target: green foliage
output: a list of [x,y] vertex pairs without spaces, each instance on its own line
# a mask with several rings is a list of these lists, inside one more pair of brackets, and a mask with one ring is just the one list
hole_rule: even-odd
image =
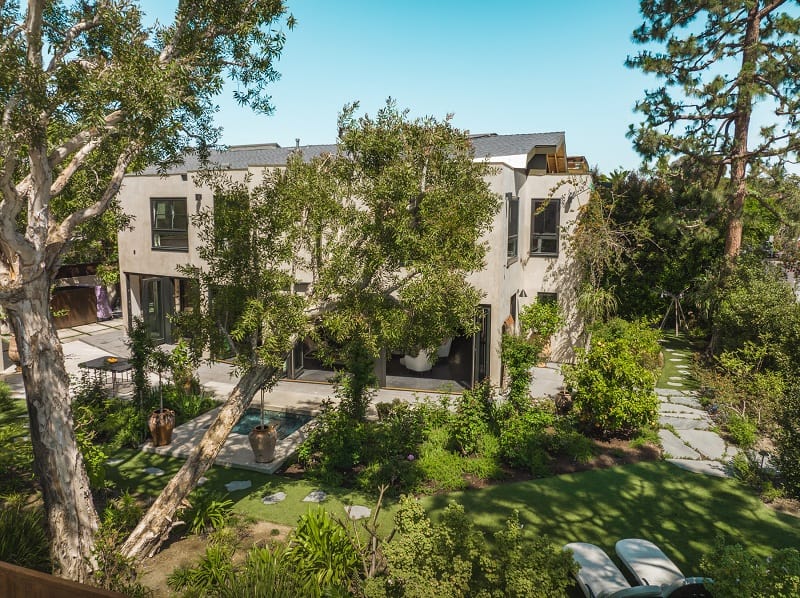
[[594,342],[608,342],[618,339],[623,341],[627,349],[639,365],[655,374],[660,371],[661,349],[660,343],[661,331],[649,325],[647,321],[643,319],[631,322],[625,320],[621,318],[613,318],[607,322],[594,326],[592,330]]
[[50,566],[49,543],[42,510],[36,506],[26,505],[26,497],[22,495],[9,495],[0,499],[0,560],[20,566],[42,571],[49,572]]
[[3,412],[11,410],[14,404],[14,400],[10,386],[4,381],[0,381],[0,412]]
[[794,386],[786,394],[783,401],[778,419],[778,429],[776,437],[776,465],[781,474],[786,492],[791,496],[800,499],[800,388]]
[[346,529],[323,508],[316,508],[303,515],[290,536],[285,558],[300,578],[306,580],[303,595],[312,597],[324,595],[318,591],[333,588],[345,589],[349,587],[357,577],[361,563],[358,553]]
[[0,494],[18,492],[33,488],[34,479],[33,466],[33,450],[27,423],[18,419],[16,415],[21,415],[21,410],[17,414],[13,411],[0,412]]
[[498,416],[498,422],[500,430],[499,443],[503,459],[512,466],[528,469],[532,475],[539,477],[550,473],[549,464],[550,458],[548,451],[550,435],[546,429],[553,426],[555,422],[554,414],[539,408],[530,407],[522,413],[518,413],[514,408],[505,407]]
[[[240,598],[244,596],[256,596],[260,598],[294,598],[305,595],[304,580],[297,575],[285,557],[285,550],[281,545],[273,548],[263,547],[254,547],[248,553],[244,566],[236,570],[235,574],[227,583],[212,594],[221,598]],[[323,595],[323,588],[316,588],[308,595]]]
[[206,534],[212,531],[221,529],[229,524],[232,518],[234,502],[229,499],[221,499],[212,495],[202,494],[194,503],[187,513],[186,516],[189,532],[196,534]]
[[757,426],[746,417],[741,416],[735,412],[731,412],[726,419],[725,425],[726,430],[731,441],[740,448],[749,449],[755,444],[757,437]]
[[501,357],[509,379],[508,390],[508,400],[520,411],[524,410],[530,397],[530,369],[540,361],[542,352],[548,343],[550,338],[566,322],[557,303],[548,301],[542,302],[535,301],[521,309],[519,316],[520,335],[503,334],[501,345]]
[[723,538],[719,536],[714,551],[702,558],[701,567],[704,575],[713,579],[714,583],[708,586],[713,596],[723,597],[738,596],[746,596],[750,598],[788,598],[800,595],[800,551],[790,548],[776,551],[766,559],[756,555],[740,544],[726,544]]
[[194,596],[201,596],[212,595],[222,587],[231,582],[235,573],[232,561],[234,550],[231,546],[224,544],[208,546],[204,555],[195,567],[179,567],[168,576],[167,581],[169,588],[175,591],[184,591],[184,595]]
[[97,566],[93,572],[94,583],[100,587],[136,598],[146,598],[152,595],[151,591],[137,580],[139,575],[135,559],[123,557],[119,549],[125,537],[138,523],[143,513],[143,509],[130,494],[126,492],[109,502],[104,511],[100,528],[97,533],[94,550]]
[[133,324],[128,331],[128,339],[126,342],[131,354],[129,361],[132,367],[132,379],[134,386],[134,394],[141,401],[146,396],[149,389],[149,384],[147,376],[152,354],[155,350],[155,344],[143,319],[136,317],[133,320]]
[[606,436],[632,436],[638,429],[654,426],[657,417],[658,401],[654,391],[655,378],[652,372],[641,365],[626,339],[620,338],[609,341],[596,341],[588,351],[579,351],[576,365],[564,368],[566,385],[572,390],[573,405],[581,426],[591,434]]
[[433,524],[418,502],[412,498],[403,497],[395,519],[396,531],[390,541],[384,543],[383,551],[387,564],[386,574],[365,581],[364,592],[369,598],[386,597],[425,598],[433,596],[492,598],[496,596],[535,597],[565,596],[566,589],[571,583],[569,575],[575,568],[571,558],[545,538],[530,538],[525,536],[516,513],[509,519],[504,530],[496,533],[493,548],[475,527],[461,505],[451,503],[445,510],[439,523]]
[[480,438],[486,433],[493,419],[494,403],[493,390],[489,382],[485,381],[473,389],[464,391],[461,396],[456,399],[455,411],[451,418],[450,425],[451,443],[463,456],[474,454],[478,451]]

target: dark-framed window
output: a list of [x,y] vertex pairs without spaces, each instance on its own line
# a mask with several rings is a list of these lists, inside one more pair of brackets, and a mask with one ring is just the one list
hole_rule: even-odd
[[519,251],[519,198],[514,196],[510,193],[506,193],[507,220],[507,263],[510,264],[518,259]]
[[558,256],[559,249],[560,203],[558,199],[533,199],[531,217],[531,237],[530,254],[536,256]]
[[181,251],[188,251],[188,219],[186,198],[150,198],[151,214],[152,248],[158,250]]
[[552,303],[558,304],[558,294],[554,292],[537,292],[537,302],[541,304]]

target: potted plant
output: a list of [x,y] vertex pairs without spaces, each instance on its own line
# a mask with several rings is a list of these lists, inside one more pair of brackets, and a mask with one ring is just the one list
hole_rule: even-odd
[[277,441],[277,426],[274,424],[265,424],[264,389],[262,386],[260,398],[260,425],[254,427],[248,435],[249,440],[254,453],[255,462],[260,463],[266,463],[274,460],[275,452],[275,448]]
[[158,373],[159,379],[159,409],[152,411],[148,419],[148,424],[154,447],[162,446],[170,444],[175,422],[175,414],[174,410],[164,408],[162,376],[163,372],[170,368],[170,355],[159,350],[152,352],[151,358],[152,362]]

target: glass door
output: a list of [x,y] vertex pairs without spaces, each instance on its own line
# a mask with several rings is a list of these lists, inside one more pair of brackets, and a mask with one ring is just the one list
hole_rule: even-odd
[[171,342],[171,332],[168,317],[173,313],[172,298],[172,285],[170,279],[165,277],[154,277],[142,279],[142,318],[151,336],[156,343]]
[[472,351],[472,388],[489,377],[489,361],[491,314],[491,306],[481,304],[478,308],[478,313],[476,317],[479,328],[478,332],[473,336]]

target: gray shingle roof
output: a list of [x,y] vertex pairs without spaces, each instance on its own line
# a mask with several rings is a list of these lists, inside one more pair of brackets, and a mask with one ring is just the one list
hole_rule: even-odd
[[[510,135],[486,134],[470,136],[477,158],[526,154],[536,146],[557,146],[564,143],[564,132],[544,133],[514,134]],[[285,165],[290,153],[296,149],[295,147],[280,147],[275,143],[259,145],[233,146],[224,151],[211,151],[210,162],[234,170],[242,170],[248,167],[271,167]],[[187,154],[183,164],[168,169],[167,174],[173,174],[196,171],[200,168],[200,162],[196,154]],[[324,153],[332,153],[336,151],[336,144],[299,146],[305,158],[309,159]],[[156,168],[148,167],[142,174],[150,175],[157,174]]]

